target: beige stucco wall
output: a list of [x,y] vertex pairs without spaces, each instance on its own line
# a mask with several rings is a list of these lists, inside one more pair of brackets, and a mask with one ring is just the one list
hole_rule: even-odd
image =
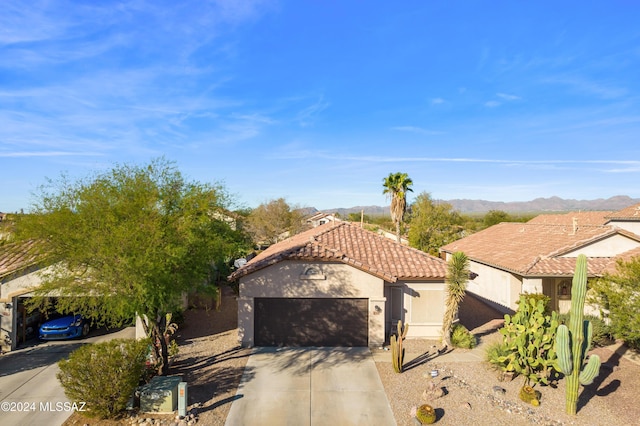
[[627,230],[636,234],[640,235],[640,221],[612,221],[608,224],[622,229]]
[[582,253],[588,257],[612,257],[640,246],[640,243],[637,241],[622,235],[613,235],[610,237],[596,242],[567,253],[562,256],[565,257],[576,257]]
[[469,281],[466,289],[480,296],[493,301],[499,304],[514,310],[517,309],[517,302],[522,289],[522,283],[521,278],[511,273],[494,268],[474,261],[470,261],[470,270],[477,275],[474,279]]
[[[239,340],[243,346],[253,346],[254,340],[254,298],[269,297],[314,298],[369,298],[369,346],[380,346],[384,341],[384,321],[385,315],[384,280],[345,264],[337,262],[321,262],[283,261],[276,264],[255,272],[240,279],[238,309]],[[314,268],[321,274],[314,276],[308,276],[304,273],[310,268]]]
[[0,350],[5,351],[16,350],[16,330],[17,324],[16,309],[18,296],[24,295],[28,293],[34,288],[40,285],[41,279],[37,271],[24,274],[0,283]]

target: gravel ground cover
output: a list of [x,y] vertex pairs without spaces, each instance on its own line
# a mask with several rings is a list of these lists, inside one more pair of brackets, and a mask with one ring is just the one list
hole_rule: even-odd
[[[440,343],[426,340],[406,340],[407,352],[423,356],[400,375],[393,371],[390,354],[376,365],[398,426],[415,426],[410,409],[426,401],[435,408],[438,416],[437,424],[444,425],[581,425],[623,426],[640,424],[640,407],[637,396],[640,389],[640,366],[629,361],[611,348],[598,348],[593,351],[601,356],[604,364],[600,375],[592,385],[582,388],[577,416],[571,417],[564,414],[564,380],[556,388],[535,386],[542,394],[540,407],[534,407],[519,400],[517,394],[522,384],[522,377],[509,382],[500,382],[496,371],[484,362],[443,362],[436,356],[426,356]],[[198,309],[186,311],[185,324],[178,333],[180,353],[172,367],[171,374],[182,374],[189,384],[189,411],[194,414],[193,423],[215,426],[224,424],[251,350],[239,348],[237,341],[237,303],[232,292],[226,288],[220,310]],[[172,416],[144,416],[99,422],[74,415],[64,425],[99,425],[104,426],[142,424],[187,425],[186,421],[180,423]],[[467,310],[478,314],[471,318],[463,318],[480,336],[480,344],[485,345],[499,336],[489,330],[495,328],[495,315],[480,315],[481,309],[474,305]],[[444,388],[444,397],[424,399],[423,393],[433,380],[437,388]],[[430,371],[437,368],[439,374],[436,379],[431,379]],[[494,325],[488,329],[482,327],[482,323]]]
[[[565,415],[565,381],[561,380],[556,388],[545,386],[534,387],[541,393],[540,406],[534,407],[521,401],[517,396],[524,379],[517,377],[511,382],[501,382],[498,378],[499,374],[487,362],[440,362],[437,357],[399,374],[394,372],[390,361],[376,363],[382,381],[397,422],[398,426],[415,426],[411,412],[412,408],[426,402],[435,408],[438,418],[437,424],[446,425],[613,425],[622,426],[640,424],[640,407],[635,396],[640,388],[640,367],[617,354],[610,348],[597,348],[591,353],[598,353],[604,363],[601,374],[591,386],[581,388],[577,416]],[[444,388],[444,396],[438,398],[422,395],[433,381],[436,388]],[[434,342],[423,341],[408,343],[418,346],[430,347]],[[486,342],[499,337],[493,334],[484,337]],[[438,369],[438,377],[432,379],[430,371]]]

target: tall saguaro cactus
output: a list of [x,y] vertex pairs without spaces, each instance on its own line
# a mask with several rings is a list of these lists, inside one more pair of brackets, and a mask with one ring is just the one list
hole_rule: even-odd
[[570,328],[563,324],[558,327],[556,339],[556,350],[560,371],[567,377],[566,390],[566,413],[575,415],[577,411],[577,405],[579,384],[585,386],[591,384],[599,372],[601,362],[599,356],[593,355],[589,357],[588,363],[584,365],[586,354],[591,345],[592,333],[592,324],[588,321],[584,321],[584,307],[587,283],[587,263],[586,256],[580,255],[577,259],[575,272],[572,283],[570,321]]
[[404,329],[402,325],[402,321],[398,321],[397,326],[397,336],[392,334],[390,342],[392,359],[394,370],[398,373],[402,373],[403,369],[403,365],[404,355],[405,351],[403,347],[403,341],[406,337],[409,325],[405,324]]

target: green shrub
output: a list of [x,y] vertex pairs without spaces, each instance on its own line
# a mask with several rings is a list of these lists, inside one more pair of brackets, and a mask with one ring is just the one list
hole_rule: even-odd
[[[590,321],[592,326],[592,345],[591,350],[595,345],[604,346],[610,344],[613,339],[611,327],[601,318],[593,315],[584,315],[584,320]],[[558,316],[560,324],[569,325],[570,317],[569,312]]]
[[468,349],[474,348],[476,345],[476,338],[466,327],[458,323],[453,326],[452,330],[451,341],[454,347]]
[[70,354],[68,359],[64,359],[59,362],[60,371],[57,376],[61,383],[66,396],[73,402],[86,402],[86,413],[89,417],[112,418],[124,410],[129,399],[133,394],[140,381],[145,369],[145,359],[149,346],[149,340],[117,339],[111,341],[83,346]]
[[599,306],[601,315],[609,321],[611,334],[617,339],[622,339],[632,348],[640,350],[640,256],[636,256],[628,261],[618,261],[615,274],[607,274],[602,278],[591,282],[591,289],[588,294],[588,303]]
[[496,341],[488,345],[485,350],[485,360],[497,368],[503,371],[506,371],[507,361],[501,361],[500,358],[508,356],[510,354],[510,350],[504,345],[500,342]]

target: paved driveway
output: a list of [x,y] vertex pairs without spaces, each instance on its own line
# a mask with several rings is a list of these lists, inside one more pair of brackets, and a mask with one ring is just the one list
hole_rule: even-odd
[[372,425],[383,426],[396,424],[369,348],[258,348],[249,358],[240,385],[226,421],[226,426],[263,425],[321,426]]
[[135,330],[132,326],[114,333],[101,334],[92,332],[87,339],[68,341],[60,341],[44,343],[22,349],[0,356],[0,425],[5,426],[20,426],[24,425],[35,426],[51,426],[60,425],[72,414],[71,407],[63,404],[68,401],[56,376],[59,369],[56,363],[83,344],[103,341],[115,338],[132,338],[135,334]]

